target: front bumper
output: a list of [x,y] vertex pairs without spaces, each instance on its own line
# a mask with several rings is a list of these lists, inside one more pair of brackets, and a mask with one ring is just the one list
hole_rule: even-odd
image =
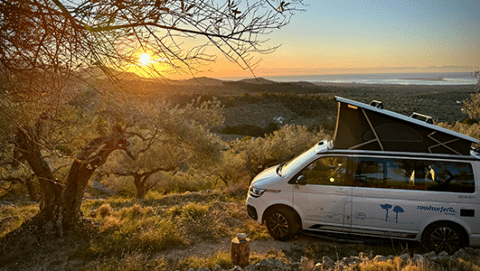
[[250,218],[258,222],[258,214],[256,208],[251,205],[247,205],[247,213]]

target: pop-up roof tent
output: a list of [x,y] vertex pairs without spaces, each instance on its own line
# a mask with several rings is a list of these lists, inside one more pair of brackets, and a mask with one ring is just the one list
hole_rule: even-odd
[[336,96],[338,103],[337,121],[334,138],[334,149],[348,149],[369,150],[392,151],[448,154],[465,155],[469,155],[472,148],[472,143],[480,143],[477,139],[446,129],[434,125],[430,117],[418,114],[415,114],[409,117],[390,111],[383,109],[382,102],[374,101],[369,105]]

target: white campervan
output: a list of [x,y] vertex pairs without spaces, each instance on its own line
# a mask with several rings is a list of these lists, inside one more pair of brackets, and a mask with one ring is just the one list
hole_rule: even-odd
[[[428,122],[400,115],[383,109],[378,101],[372,106],[337,97],[339,104],[336,133],[333,141],[324,140],[291,161],[265,170],[256,177],[251,184],[246,204],[249,217],[260,223],[264,222],[272,237],[281,240],[291,239],[300,230],[373,236],[422,241],[430,250],[453,252],[466,245],[480,245],[480,176],[480,157],[477,152],[471,149],[471,143],[480,144],[478,140],[436,126]],[[354,120],[350,126],[343,123]]]

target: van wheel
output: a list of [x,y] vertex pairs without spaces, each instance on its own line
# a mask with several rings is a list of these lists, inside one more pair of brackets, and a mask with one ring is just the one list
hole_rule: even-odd
[[458,226],[452,223],[445,222],[431,225],[426,229],[422,237],[422,242],[426,247],[430,251],[434,251],[438,253],[444,251],[449,252],[447,253],[452,254],[461,248],[467,245],[468,240],[467,240],[463,230]]
[[287,209],[280,208],[276,208],[268,212],[265,220],[266,222],[266,226],[271,236],[275,239],[283,241],[286,241],[294,237],[297,233],[300,227],[299,223],[298,223],[294,213]]

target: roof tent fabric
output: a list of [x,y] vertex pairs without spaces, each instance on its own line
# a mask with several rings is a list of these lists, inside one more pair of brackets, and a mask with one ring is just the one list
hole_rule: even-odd
[[437,126],[432,124],[383,109],[339,97],[336,97],[338,104],[338,108],[336,128],[334,138],[334,149],[348,149],[394,151],[469,155],[472,143],[480,143],[477,139],[466,136]]

